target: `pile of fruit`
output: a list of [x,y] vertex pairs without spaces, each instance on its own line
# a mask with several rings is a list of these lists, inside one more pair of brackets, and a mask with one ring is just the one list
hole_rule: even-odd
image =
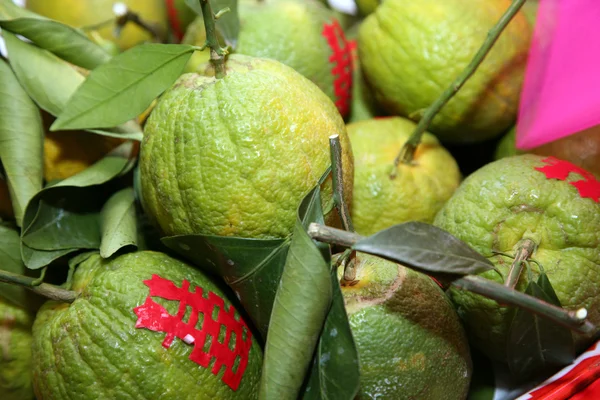
[[484,358],[504,365],[522,382],[550,375],[571,362],[600,335],[600,137],[594,128],[524,153],[515,148],[515,125],[538,1],[482,0],[356,0],[358,15],[347,15],[317,0],[27,0],[23,7],[0,0],[0,34],[7,50],[0,63],[0,399],[450,399],[466,399],[476,391],[474,359]]

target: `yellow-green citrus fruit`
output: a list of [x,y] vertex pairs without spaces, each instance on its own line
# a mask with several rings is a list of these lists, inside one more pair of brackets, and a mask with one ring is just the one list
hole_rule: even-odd
[[469,348],[464,330],[450,300],[431,278],[426,275],[400,265],[369,255],[358,253],[356,261],[358,283],[353,286],[343,286],[342,290],[353,336],[358,350],[360,370],[360,387],[357,399],[388,399],[461,400],[466,398],[472,373],[472,366]]
[[[391,113],[419,120],[424,112],[451,84],[467,66],[485,40],[488,32],[501,17],[510,4],[510,0],[385,0],[361,25],[358,44],[361,66],[382,106]],[[475,73],[433,120],[429,130],[444,141],[465,143],[483,141],[496,136],[507,130],[515,120],[531,34],[531,25],[520,11],[511,21]]]
[[262,351],[254,336],[222,290],[200,271],[180,261],[161,253],[146,251],[126,254],[107,261],[94,254],[76,268],[72,289],[79,294],[72,304],[49,301],[42,306],[33,324],[33,375],[34,389],[38,400],[57,399],[227,399],[256,399],[262,361]]
[[461,176],[457,163],[451,155],[431,133],[425,133],[415,153],[412,164],[399,164],[395,179],[390,178],[393,168],[394,159],[414,130],[416,125],[410,120],[399,117],[391,117],[357,122],[347,125],[348,134],[351,142],[354,155],[354,187],[351,213],[356,231],[363,235],[369,235],[396,224],[409,221],[432,222],[436,214],[459,186]]
[[494,155],[494,161],[502,158],[509,157],[523,153],[516,149],[516,127],[513,127],[501,138],[497,145]]
[[[437,215],[434,224],[457,237],[491,260],[503,276],[493,271],[483,272],[482,277],[501,283],[506,279],[512,259],[495,253],[514,254],[521,239],[531,239],[538,245],[531,258],[542,265],[563,307],[568,310],[587,309],[589,321],[597,326],[600,322],[600,203],[600,184],[593,175],[565,161],[527,154],[506,158],[490,163],[469,176]],[[472,343],[491,358],[500,361],[506,361],[507,335],[513,309],[471,292],[451,289],[452,298],[472,337]],[[578,347],[587,346],[591,338],[573,334]],[[528,282],[528,273],[522,273],[516,289],[524,290]],[[537,281],[539,268],[535,263],[530,263],[533,275]]]
[[26,311],[0,298],[0,399],[5,400],[28,400],[33,399],[33,392],[31,378],[32,361],[31,348],[32,339],[31,332],[31,326],[34,318]]
[[153,27],[159,34],[161,39],[165,37],[168,29],[168,22],[164,0],[77,0],[26,0],[26,8],[36,13],[74,27],[79,28],[94,27],[101,24],[96,31],[102,38],[115,42],[121,50],[125,50],[143,42],[155,40],[152,34],[134,23],[128,22],[122,30],[119,36],[115,36],[115,24],[111,21],[117,19],[112,8],[117,3],[121,3],[127,6],[129,10],[137,14],[147,24]]
[[[243,1],[239,3],[240,30],[235,53],[277,60],[291,67],[309,79],[334,101],[343,117],[349,112],[352,91],[352,64],[350,47],[346,41],[344,31],[334,12],[315,0],[266,0],[261,2],[253,1]],[[197,36],[194,43],[201,46],[205,40],[203,22],[199,19],[194,23],[200,25],[196,28]],[[197,63],[209,57],[206,53],[204,56],[198,56]],[[188,68],[193,68],[194,64],[188,64]],[[189,37],[186,42],[190,42]]]
[[[146,122],[140,160],[140,177],[144,209],[166,235],[199,234],[264,238],[287,237],[295,224],[297,207],[304,196],[314,187],[330,165],[329,135],[339,135],[342,148],[346,199],[351,204],[353,175],[353,157],[344,122],[330,99],[310,81],[289,67],[277,61],[233,54],[226,62],[226,76],[220,80],[211,75],[214,71],[210,66],[201,74],[184,74],[160,99]],[[329,180],[324,186],[323,199],[332,195]]]

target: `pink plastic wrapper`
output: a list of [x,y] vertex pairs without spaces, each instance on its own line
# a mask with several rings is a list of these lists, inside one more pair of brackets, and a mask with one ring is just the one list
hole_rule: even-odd
[[516,136],[516,145],[518,149],[527,150],[573,134],[596,125],[600,124],[600,0],[540,0],[533,40],[531,46],[520,103]]
[[556,374],[531,391],[517,398],[517,400],[591,400],[600,399],[600,342],[598,342],[576,359],[573,363]]

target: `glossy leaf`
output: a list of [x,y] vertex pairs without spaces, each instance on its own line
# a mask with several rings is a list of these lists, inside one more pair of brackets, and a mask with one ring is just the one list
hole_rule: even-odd
[[475,274],[489,270],[493,268],[493,264],[488,260],[466,244],[449,233],[432,225],[420,222],[406,222],[381,231],[358,241],[353,247],[353,249],[385,258],[422,271],[426,273],[438,273],[464,275],[469,274]]
[[30,40],[40,48],[55,54],[63,60],[90,70],[108,61],[112,57],[102,47],[94,43],[80,31],[72,27],[53,20],[27,17],[14,19],[9,19],[3,18],[0,14],[0,27],[4,30],[20,35]]
[[100,211],[105,202],[107,193],[111,193],[106,184],[113,179],[129,171],[132,167],[132,154],[134,147],[132,142],[126,142],[93,165],[78,174],[57,183],[40,191],[30,202],[24,215],[21,249],[22,257],[27,267],[33,269],[43,267],[56,258],[80,249],[98,249],[100,245]]
[[[17,231],[1,224],[0,225],[0,269],[14,273],[23,275],[26,269],[21,259],[20,252],[20,239]],[[25,288],[5,283],[0,283],[0,297],[18,306],[27,307],[28,299],[27,293]]]
[[123,247],[137,244],[137,226],[135,204],[135,200],[133,188],[129,187],[116,192],[106,203],[101,210],[101,231],[102,235],[100,249],[100,255],[104,258],[108,258]]
[[264,339],[268,330],[272,307],[289,247],[289,240],[285,239],[262,240],[231,237],[192,235],[166,237],[162,239],[163,243],[172,250],[212,273],[222,277],[225,281],[235,292],[244,308]]
[[8,32],[3,32],[11,66],[22,85],[32,99],[43,109],[53,115],[58,115],[64,108],[69,98],[84,81],[85,77],[66,62],[45,50],[23,41]]
[[[224,39],[227,45],[232,47],[234,50],[236,47],[240,29],[240,22],[238,8],[238,0],[211,0],[211,8],[215,14],[219,11],[228,7],[231,10],[223,14],[220,17],[216,22],[216,27],[218,31]],[[185,2],[191,9],[195,11],[198,16],[202,17],[202,9],[198,0],[185,0]]]
[[[561,367],[570,363],[575,357],[574,343],[571,331],[567,328],[517,307],[509,329],[507,343],[507,352],[509,368],[513,375],[524,379],[554,367]],[[547,276],[543,272],[539,277],[537,283],[533,281],[529,282],[525,293],[557,306],[561,306]]]
[[332,290],[333,294],[332,303],[317,347],[308,381],[301,399],[308,400],[321,400],[344,399],[349,400],[354,399],[359,389],[359,367],[358,352],[352,334],[345,308],[344,301],[335,269],[332,269]]
[[41,119],[38,108],[23,89],[9,65],[0,58],[0,158],[6,172],[13,207],[17,224],[21,226],[24,212],[29,200],[42,188],[43,140],[43,132]]
[[290,247],[273,307],[265,350],[259,394],[259,399],[297,399],[310,366],[326,318],[332,302],[332,278],[329,253],[325,258],[322,245],[318,245],[308,236],[304,223],[313,222],[323,223],[321,205],[320,190],[318,186],[304,199],[299,210],[299,216],[294,229]]
[[52,125],[50,130],[109,128],[123,123],[134,118],[148,108],[153,101],[179,77],[194,50],[194,46],[186,45],[143,44],[134,47],[116,56],[106,63],[93,70],[84,82],[69,100],[63,111]]

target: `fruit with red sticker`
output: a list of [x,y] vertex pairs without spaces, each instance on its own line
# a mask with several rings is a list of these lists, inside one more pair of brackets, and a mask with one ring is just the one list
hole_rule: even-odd
[[[234,53],[277,60],[291,67],[314,83],[333,100],[343,117],[348,115],[352,91],[352,65],[351,50],[339,21],[335,18],[335,13],[316,0],[266,0],[261,2],[245,1],[239,3],[240,32]],[[184,42],[201,46],[206,41],[202,19],[198,18],[189,29],[197,32],[193,35],[187,34]],[[188,71],[196,70],[200,63],[208,60],[208,51],[197,53],[187,67]]]
[[199,270],[161,253],[145,251],[122,255],[108,261],[94,254],[76,268],[71,289],[79,294],[72,304],[48,301],[39,312],[33,326],[33,378],[35,393],[40,400],[66,397],[114,399],[118,398],[169,399],[256,399],[262,361],[262,351],[253,334],[224,291]]
[[[502,276],[491,270],[480,275],[503,284],[513,261],[513,257],[525,238],[536,244],[528,259],[532,260],[529,265],[535,280],[540,270],[538,264],[543,267],[563,308],[570,310],[587,309],[589,321],[597,326],[600,322],[600,292],[597,287],[600,274],[600,204],[598,198],[600,184],[592,174],[566,161],[533,155],[521,155],[501,159],[485,166],[469,176],[437,215],[434,224],[463,240],[495,264]],[[451,288],[450,293],[471,334],[472,343],[493,359],[506,362],[506,336],[512,314],[512,308],[503,306],[494,301],[466,291]],[[580,351],[590,343],[590,337],[573,333],[576,345]],[[528,273],[522,272],[515,288],[522,291],[528,284]]]
[[[469,388],[472,370],[469,347],[464,330],[451,303],[444,293],[429,276],[381,258],[358,252],[354,260],[357,284],[341,287],[352,332],[358,349],[360,369],[360,389],[357,399],[373,399],[377,398],[439,400],[464,399]],[[343,275],[343,268],[339,267],[339,277]]]

